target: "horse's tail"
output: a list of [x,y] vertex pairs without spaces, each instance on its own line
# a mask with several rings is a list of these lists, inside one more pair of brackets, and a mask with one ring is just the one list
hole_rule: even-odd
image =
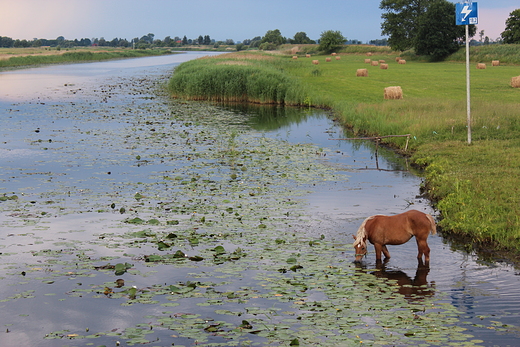
[[435,235],[437,231],[436,228],[436,223],[434,219],[430,214],[426,214],[427,217],[430,223],[430,233],[433,235]]
[[356,246],[365,242],[367,236],[365,227],[367,222],[375,217],[373,216],[370,217],[366,218],[360,226],[357,232],[356,239],[353,245],[354,245],[355,248]]

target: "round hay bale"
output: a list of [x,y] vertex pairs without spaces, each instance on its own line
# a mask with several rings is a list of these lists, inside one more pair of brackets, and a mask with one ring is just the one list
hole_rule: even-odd
[[398,62],[398,64],[404,65],[405,63],[406,65],[406,60],[402,59],[401,58]]
[[357,69],[356,76],[359,77],[368,77],[368,70],[366,69]]
[[398,62],[403,59],[401,57],[397,57],[396,56],[395,61]]
[[384,60],[379,60],[379,63],[386,63],[386,61]]
[[305,58],[309,58],[312,56],[309,54],[304,55],[307,57]]
[[384,99],[389,100],[403,99],[403,92],[401,87],[399,86],[393,86],[385,88],[384,93]]
[[336,56],[338,54],[336,53],[331,53],[332,56]]
[[371,62],[371,59],[365,59],[365,63],[368,64],[372,63]]
[[388,68],[388,64],[384,63],[383,63],[381,64],[380,65],[380,69],[387,70]]
[[340,56],[336,56],[335,58],[336,60],[340,60],[342,58]]
[[329,57],[327,57],[326,60],[326,62],[330,62],[333,60]]
[[516,76],[518,77],[513,77],[511,81],[511,86],[514,88],[520,88],[520,76]]
[[372,53],[371,52],[367,52],[366,55],[367,56],[372,56]]
[[486,69],[486,64],[482,63],[478,63],[477,65],[477,69]]
[[293,60],[297,60],[298,58],[298,56],[293,56],[292,58]]
[[319,60],[312,60],[312,64],[317,65],[319,64]]
[[500,61],[498,60],[493,60],[492,62],[492,66],[500,66]]
[[379,62],[377,61],[372,61],[371,64],[371,66],[378,66],[379,64]]

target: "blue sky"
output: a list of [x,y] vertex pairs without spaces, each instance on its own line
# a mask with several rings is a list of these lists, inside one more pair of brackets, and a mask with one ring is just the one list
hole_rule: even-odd
[[[381,12],[378,0],[180,0],[0,0],[0,36],[24,39],[43,38],[52,39],[63,35],[66,39],[103,37],[108,40],[118,37],[130,39],[153,33],[157,39],[162,39],[166,36],[196,38],[200,35],[210,35],[212,39],[221,40],[232,39],[236,42],[264,35],[267,30],[279,29],[283,36],[291,38],[298,32],[306,32],[311,39],[318,39],[324,30],[338,30],[349,39],[357,39],[365,42],[369,40],[381,38]],[[479,20],[478,31],[483,30],[493,40],[499,37],[505,26],[505,22],[512,10],[520,8],[520,0],[479,0]]]

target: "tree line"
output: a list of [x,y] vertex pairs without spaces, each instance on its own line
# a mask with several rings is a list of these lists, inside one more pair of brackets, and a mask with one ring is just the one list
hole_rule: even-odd
[[[39,47],[44,46],[64,48],[97,46],[116,47],[130,47],[140,49],[144,49],[154,47],[179,47],[189,45],[212,45],[215,47],[222,45],[236,45],[239,50],[247,48],[257,48],[265,50],[273,49],[282,44],[316,44],[320,42],[321,38],[317,40],[311,40],[305,32],[297,32],[293,38],[287,38],[282,35],[279,29],[270,30],[263,36],[258,36],[235,43],[231,38],[224,41],[217,41],[213,39],[208,35],[199,35],[198,38],[189,39],[185,36],[181,38],[177,36],[173,37],[167,35],[163,40],[156,39],[154,34],[150,33],[141,37],[137,37],[130,40],[122,38],[115,38],[109,41],[104,38],[85,38],[70,40],[66,40],[62,35],[55,39],[43,39],[23,40],[0,36],[0,47],[9,48]],[[380,46],[386,46],[388,43],[387,39],[378,39],[367,42],[370,44]],[[345,44],[364,44],[358,40],[349,40],[345,39]]]

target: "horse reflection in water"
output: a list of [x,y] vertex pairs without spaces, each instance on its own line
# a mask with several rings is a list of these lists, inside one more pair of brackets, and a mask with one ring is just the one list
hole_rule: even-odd
[[385,260],[391,257],[386,245],[400,245],[406,243],[415,235],[418,248],[418,260],[422,260],[423,254],[425,259],[425,265],[429,267],[430,253],[430,249],[427,243],[427,238],[431,232],[432,235],[436,233],[436,225],[432,216],[416,210],[411,210],[400,214],[392,216],[377,215],[366,218],[359,228],[356,236],[353,236],[355,241],[353,245],[356,251],[355,262],[359,262],[367,253],[367,239],[375,246],[376,262],[381,263],[381,253],[385,254]]
[[[375,271],[371,272],[375,277],[392,281],[397,285],[397,292],[405,297],[405,299],[411,302],[423,300],[425,297],[429,297],[435,295],[435,282],[429,283],[427,279],[430,270],[429,266],[426,266],[420,259],[418,262],[418,266],[416,270],[415,277],[411,278],[408,274],[400,270],[389,270],[385,268],[388,261],[378,264]],[[365,271],[365,266],[359,263],[355,266],[362,271]]]

